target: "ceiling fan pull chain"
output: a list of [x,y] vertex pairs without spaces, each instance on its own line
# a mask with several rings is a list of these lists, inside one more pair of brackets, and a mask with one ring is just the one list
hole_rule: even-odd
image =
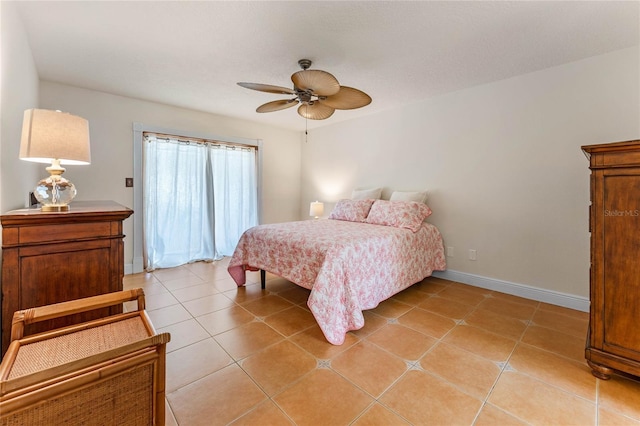
[[[309,119],[307,117],[308,113],[306,113],[304,119],[304,140],[305,142],[309,142],[309,133],[307,132],[309,123]],[[309,110],[309,104],[307,104],[306,109]]]

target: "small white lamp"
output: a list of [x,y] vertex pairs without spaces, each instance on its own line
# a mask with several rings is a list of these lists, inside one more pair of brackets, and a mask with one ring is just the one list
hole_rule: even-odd
[[314,201],[316,202],[311,202],[310,205],[309,215],[314,217],[316,219],[323,215],[324,207],[323,203],[322,202]]
[[24,111],[24,116],[19,158],[23,160],[42,163],[52,163],[46,169],[51,175],[39,182],[34,192],[34,196],[42,206],[41,211],[65,211],[70,210],[68,204],[75,196],[77,192],[74,185],[69,181],[61,176],[66,169],[60,165],[83,165],[90,164],[90,142],[88,121],[78,116],[57,111],[34,109]]

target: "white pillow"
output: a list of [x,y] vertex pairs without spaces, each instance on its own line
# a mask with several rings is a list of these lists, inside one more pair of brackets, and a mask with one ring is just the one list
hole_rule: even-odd
[[427,197],[427,191],[394,191],[390,197],[390,201],[414,201],[424,203],[426,203]]
[[351,200],[370,199],[380,199],[382,191],[382,188],[375,188],[373,189],[364,189],[352,190]]

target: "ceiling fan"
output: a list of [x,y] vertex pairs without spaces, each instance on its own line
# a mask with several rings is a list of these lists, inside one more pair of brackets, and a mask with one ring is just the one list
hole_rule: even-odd
[[360,108],[369,104],[372,100],[370,96],[359,90],[351,87],[341,86],[335,77],[326,71],[318,70],[309,70],[312,60],[302,59],[297,62],[302,69],[291,76],[294,87],[290,89],[286,87],[255,83],[241,82],[236,83],[246,88],[263,92],[295,96],[293,98],[268,102],[260,106],[255,110],[259,113],[272,112],[285,109],[300,104],[297,111],[299,115],[307,119],[320,120],[329,118],[336,109],[344,110]]

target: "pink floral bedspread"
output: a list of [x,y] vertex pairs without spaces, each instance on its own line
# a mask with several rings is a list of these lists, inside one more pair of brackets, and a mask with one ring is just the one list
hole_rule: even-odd
[[322,219],[262,225],[251,228],[242,235],[228,266],[228,271],[239,287],[245,284],[245,270],[263,269],[311,290],[307,304],[328,341],[336,345],[343,344],[347,331],[359,329],[365,324],[362,311],[376,307],[380,302],[432,274],[433,270],[444,270],[446,266],[442,238],[437,228],[425,222],[417,232],[394,227],[336,220]]

